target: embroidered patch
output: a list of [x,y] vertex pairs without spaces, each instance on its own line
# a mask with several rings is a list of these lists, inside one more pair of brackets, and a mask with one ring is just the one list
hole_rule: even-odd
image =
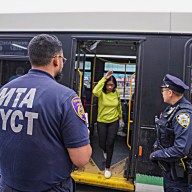
[[83,106],[81,101],[79,97],[74,97],[71,101],[73,108],[76,114],[84,121],[86,121],[86,118]]
[[187,128],[189,126],[190,122],[190,117],[188,113],[181,113],[177,115],[176,119],[177,121],[182,127]]

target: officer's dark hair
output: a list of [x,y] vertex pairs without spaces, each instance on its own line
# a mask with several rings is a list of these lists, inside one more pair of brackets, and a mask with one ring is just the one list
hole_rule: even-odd
[[48,64],[54,56],[62,52],[62,43],[60,42],[56,36],[52,35],[45,34],[41,34],[36,36],[29,42],[28,49],[28,51],[29,59],[31,63],[31,65],[39,66],[43,66]]
[[116,92],[115,91],[117,87],[117,83],[116,79],[113,75],[108,79],[107,79],[102,90],[106,95],[107,91],[106,86],[107,82],[112,81],[113,82],[115,86],[112,92]]
[[172,90],[175,95],[179,96],[183,96],[185,94],[183,93],[182,93]]

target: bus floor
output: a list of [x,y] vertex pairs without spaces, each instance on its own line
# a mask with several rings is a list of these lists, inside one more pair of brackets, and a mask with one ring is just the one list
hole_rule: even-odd
[[[116,164],[127,158],[129,154],[129,148],[127,147],[126,140],[127,137],[116,136],[116,138],[115,142],[113,155],[111,165],[111,167]],[[94,134],[95,135],[90,138],[91,144],[93,150],[92,155],[92,159],[99,169],[102,171],[105,169],[105,160],[103,156],[103,152],[101,148],[99,146],[98,139],[98,135],[96,131]]]

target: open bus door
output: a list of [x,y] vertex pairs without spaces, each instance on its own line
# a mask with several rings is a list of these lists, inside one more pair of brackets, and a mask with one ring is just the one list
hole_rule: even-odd
[[[126,137],[117,136],[116,138],[114,151],[111,166],[112,176],[109,180],[104,177],[105,161],[101,149],[99,148],[96,121],[97,113],[96,109],[97,105],[97,98],[93,97],[92,91],[95,85],[108,70],[113,66],[113,62],[122,66],[120,63],[123,62],[130,63],[130,65],[135,65],[135,70],[130,72],[129,70],[122,87],[121,88],[122,82],[119,82],[120,89],[125,90],[125,86],[128,85],[127,90],[128,94],[123,98],[130,102],[132,95],[132,87],[130,80],[137,70],[137,75],[139,71],[138,69],[139,51],[140,39],[135,38],[115,37],[96,37],[78,37],[74,38],[73,45],[74,50],[71,51],[74,53],[72,60],[75,61],[74,66],[74,73],[73,78],[75,90],[79,93],[79,90],[82,90],[81,95],[85,94],[85,89],[81,88],[82,83],[84,86],[88,74],[90,94],[89,99],[90,105],[85,107],[85,111],[89,113],[89,119],[90,139],[93,152],[92,156],[88,164],[83,168],[76,169],[72,174],[72,176],[76,182],[81,183],[129,191],[134,191],[135,189],[134,181],[135,177],[135,172],[136,160],[135,156],[138,152],[137,141],[138,135],[138,131],[136,128],[130,135],[130,128],[127,127],[127,133]],[[135,117],[137,117],[137,109],[134,109],[134,120],[131,121],[130,116],[127,126],[131,126],[129,122],[136,124]],[[117,75],[121,76],[121,72],[124,76],[125,71],[120,67],[119,72],[114,71],[114,75]],[[123,57],[118,58],[117,54]],[[82,73],[82,75],[78,74]]]

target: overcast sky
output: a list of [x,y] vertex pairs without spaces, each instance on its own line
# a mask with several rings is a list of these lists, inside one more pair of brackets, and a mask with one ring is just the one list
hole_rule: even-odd
[[0,8],[0,13],[29,13],[50,12],[192,12],[192,0],[136,0],[0,0],[1,5]]

